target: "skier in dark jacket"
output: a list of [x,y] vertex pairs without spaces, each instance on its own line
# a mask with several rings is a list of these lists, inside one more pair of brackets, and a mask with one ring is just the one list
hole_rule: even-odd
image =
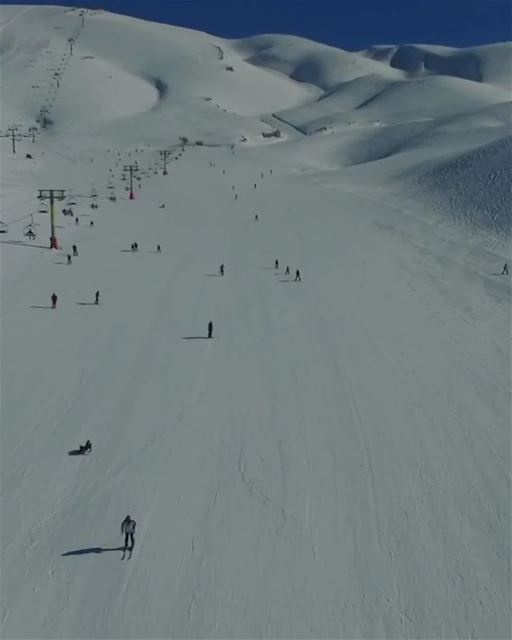
[[301,275],[299,270],[297,269],[296,271],[295,282],[299,281],[300,283],[301,281]]
[[78,256],[78,253],[77,246],[75,245],[72,246],[73,256]]
[[208,338],[211,339],[212,337],[213,329],[213,325],[212,321],[209,321],[208,326]]
[[51,305],[52,309],[55,309],[56,307],[58,298],[55,292],[53,292],[51,298]]
[[90,440],[87,440],[85,444],[84,445],[80,445],[79,449],[79,453],[83,455],[86,453],[92,452],[92,444]]
[[509,275],[508,265],[509,264],[505,263],[503,269],[501,273],[501,275]]
[[95,304],[97,305],[99,304],[100,292],[98,291],[96,291],[95,296]]
[[224,276],[224,264],[221,264],[219,270],[220,275],[223,276]]
[[[136,526],[136,522],[132,519],[130,515],[127,515],[121,525],[121,533],[125,535],[124,544],[124,551],[128,550],[132,552],[134,545],[134,535]],[[129,548],[129,541],[132,544]]]
[[289,266],[287,266],[285,271],[285,275],[290,275],[290,270]]
[[70,265],[72,264],[72,258],[70,254],[67,254],[67,264]]
[[279,268],[279,263],[278,259],[275,260],[275,264],[274,266],[275,270],[278,270]]

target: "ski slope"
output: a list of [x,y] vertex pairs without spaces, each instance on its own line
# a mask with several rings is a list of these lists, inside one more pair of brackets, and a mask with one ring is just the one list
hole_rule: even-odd
[[[510,638],[510,277],[499,275],[510,250],[510,173],[493,159],[506,157],[507,128],[500,69],[482,54],[492,73],[490,81],[440,75],[408,78],[382,54],[378,60],[285,36],[265,36],[240,42],[89,10],[57,92],[51,70],[80,18],[78,12],[56,7],[1,7],[2,133],[16,121],[24,130],[51,94],[51,122],[35,139],[21,138],[13,155],[9,138],[1,138],[1,216],[9,231],[1,236],[1,636],[7,638]],[[38,213],[37,189],[61,188],[74,195],[74,217],[60,215],[66,200],[56,205],[60,250],[48,250],[49,215]],[[445,88],[442,108],[435,102],[410,125],[428,78]],[[132,558],[123,560],[120,523],[128,513],[138,522]],[[137,162],[141,176],[130,200],[122,166]],[[358,101],[376,95],[371,114],[352,124]],[[487,189],[486,204],[462,220],[460,211]],[[333,132],[316,135],[307,123],[330,116]],[[67,455],[90,438],[94,449],[88,456]],[[276,121],[278,115],[307,127],[308,136]],[[163,176],[158,150],[171,148],[167,175]],[[262,138],[274,125],[283,127],[281,139]],[[33,214],[34,241],[22,234]],[[348,111],[329,111],[341,96]],[[52,291],[58,294],[57,309],[49,308]],[[79,255],[65,264],[74,243]],[[191,138],[182,152],[179,136]],[[381,102],[383,86],[394,87]],[[210,319],[214,338],[205,338]]]

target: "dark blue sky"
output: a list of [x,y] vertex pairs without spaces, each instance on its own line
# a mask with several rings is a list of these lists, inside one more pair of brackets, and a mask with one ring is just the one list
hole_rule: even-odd
[[240,37],[261,33],[292,33],[350,50],[363,49],[372,44],[423,43],[443,44],[462,47],[512,39],[512,0],[98,0],[92,0],[84,4],[57,0],[35,1],[28,0],[27,4],[56,4],[103,9],[147,19],[205,31],[224,37]]

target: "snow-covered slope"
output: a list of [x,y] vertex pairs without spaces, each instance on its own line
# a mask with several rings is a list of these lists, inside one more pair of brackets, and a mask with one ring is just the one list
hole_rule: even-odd
[[[0,8],[1,130],[16,126],[14,155],[9,137],[0,137],[1,363],[1,636],[7,638],[241,638],[510,637],[510,277],[499,275],[510,252],[510,102],[506,86],[507,44],[459,51],[424,45],[377,47],[355,54],[290,36],[268,35],[237,41],[106,13],[50,7]],[[49,250],[49,214],[37,199],[38,189],[65,189],[66,199],[56,203],[56,233],[61,249]],[[119,525],[128,512],[137,522],[134,556],[123,559]],[[94,445],[90,456],[67,455],[89,437]],[[134,198],[129,199],[127,165],[135,165]],[[166,176],[159,151],[169,151]],[[213,339],[206,339],[207,321],[213,321]],[[58,296],[57,309],[48,307],[54,290]],[[29,127],[39,125],[32,143]]]

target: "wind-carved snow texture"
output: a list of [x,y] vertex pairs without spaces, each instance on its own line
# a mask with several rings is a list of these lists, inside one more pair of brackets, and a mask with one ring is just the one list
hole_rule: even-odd
[[[11,6],[0,8],[2,82],[0,242],[1,256],[1,483],[2,638],[510,638],[510,325],[511,281],[503,267],[510,254],[510,45],[505,43],[462,50],[430,45],[378,45],[362,52],[347,52],[293,36],[265,35],[237,41],[99,11]],[[37,200],[38,189],[65,189],[65,198],[54,207],[58,250],[49,250],[49,204]],[[129,513],[137,522],[133,555],[123,561],[120,523]],[[127,164],[135,167],[131,200]],[[16,125],[15,154],[7,132]],[[93,451],[77,456],[88,438]]]

